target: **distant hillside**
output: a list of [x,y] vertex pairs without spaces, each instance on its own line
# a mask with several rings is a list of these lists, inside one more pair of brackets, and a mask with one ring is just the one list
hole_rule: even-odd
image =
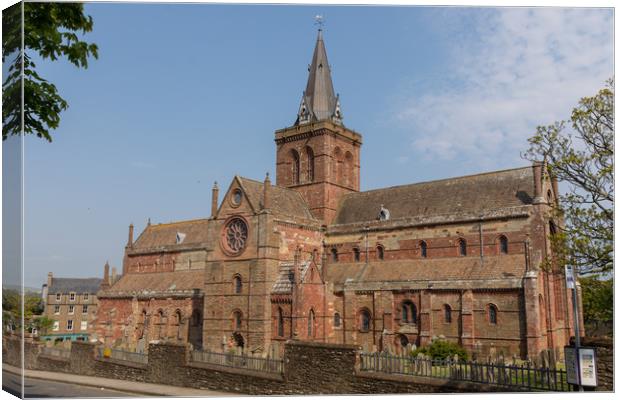
[[[37,288],[27,287],[25,285],[24,289],[25,293],[32,294],[40,294],[41,292],[41,288]],[[3,290],[13,290],[20,291],[21,287],[18,285],[7,284],[2,286]]]

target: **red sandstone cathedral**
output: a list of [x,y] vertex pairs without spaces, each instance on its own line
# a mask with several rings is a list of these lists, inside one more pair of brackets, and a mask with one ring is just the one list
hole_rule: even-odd
[[279,354],[286,340],[357,344],[367,351],[398,351],[409,344],[424,345],[438,337],[461,344],[472,354],[534,357],[547,348],[557,351],[567,344],[572,331],[572,298],[566,289],[563,266],[555,264],[548,237],[562,221],[553,220],[551,210],[557,205],[558,185],[541,163],[526,167],[360,192],[360,153],[363,136],[345,126],[334,90],[322,33],[320,29],[295,125],[274,132],[277,150],[275,186],[267,175],[263,182],[235,175],[220,201],[217,183],[213,189],[211,214],[208,218],[162,224],[149,224],[135,240],[131,224],[124,256],[122,278],[111,284],[107,273],[100,293],[96,337],[107,345],[143,352],[151,341],[189,342],[195,348],[217,351],[229,350],[231,346],[252,354]]

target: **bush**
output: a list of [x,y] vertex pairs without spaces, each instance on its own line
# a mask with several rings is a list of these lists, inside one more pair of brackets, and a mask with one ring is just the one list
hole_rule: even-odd
[[468,355],[465,349],[459,345],[459,344],[443,340],[434,340],[430,346],[426,346],[418,348],[412,351],[412,356],[417,356],[418,354],[422,354],[430,357],[433,359],[444,359],[457,355],[459,360],[468,360]]

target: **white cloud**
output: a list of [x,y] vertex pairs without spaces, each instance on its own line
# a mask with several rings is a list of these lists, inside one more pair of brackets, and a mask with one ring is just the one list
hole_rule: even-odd
[[581,97],[594,95],[613,74],[613,11],[596,9],[507,8],[478,10],[473,20],[461,17],[456,19],[450,9],[441,11],[440,19],[446,17],[442,26],[449,26],[454,75],[445,79],[441,88],[428,95],[408,99],[398,118],[412,128],[414,150],[427,157],[448,160],[458,157],[479,160],[478,165],[513,165],[519,161],[519,153],[527,148],[526,139],[532,135],[537,125],[545,125],[570,116],[570,111]]

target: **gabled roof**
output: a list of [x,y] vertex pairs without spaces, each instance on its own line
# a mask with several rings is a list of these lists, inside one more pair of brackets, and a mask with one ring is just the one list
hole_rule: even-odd
[[[208,227],[209,219],[198,219],[168,223],[148,225],[134,243],[132,248],[135,250],[149,249],[170,246],[180,245],[184,246],[194,244],[205,243],[207,240]],[[181,243],[177,243],[177,233],[182,234],[178,237],[182,239]]]
[[519,168],[440,180],[347,194],[342,199],[338,207],[334,224],[346,224],[376,221],[382,205],[389,210],[390,219],[412,218],[464,213],[480,213],[491,210],[527,205],[532,203],[534,191],[533,167]]
[[306,89],[303,95],[298,117],[295,125],[300,125],[305,123],[329,120],[341,124],[341,118],[338,97],[335,95],[331,76],[331,69],[328,62],[321,28],[319,30],[311,64],[309,68],[309,74]]
[[146,295],[144,296],[159,294],[190,294],[197,290],[201,292],[204,287],[204,272],[202,268],[198,270],[191,270],[168,272],[144,273],[132,273],[123,275],[118,281],[108,288],[99,292],[99,297],[119,295]]
[[103,280],[99,278],[52,278],[51,286],[48,289],[48,293],[54,294],[55,293],[67,293],[71,292],[80,293],[86,293],[93,294],[97,292]]
[[[310,210],[302,195],[298,192],[294,190],[278,186],[272,185],[270,193],[270,211],[275,214],[284,216],[297,217],[308,219],[314,219]],[[237,177],[245,193],[255,210],[260,210],[264,202],[264,182],[261,182],[247,178],[241,177]]]

